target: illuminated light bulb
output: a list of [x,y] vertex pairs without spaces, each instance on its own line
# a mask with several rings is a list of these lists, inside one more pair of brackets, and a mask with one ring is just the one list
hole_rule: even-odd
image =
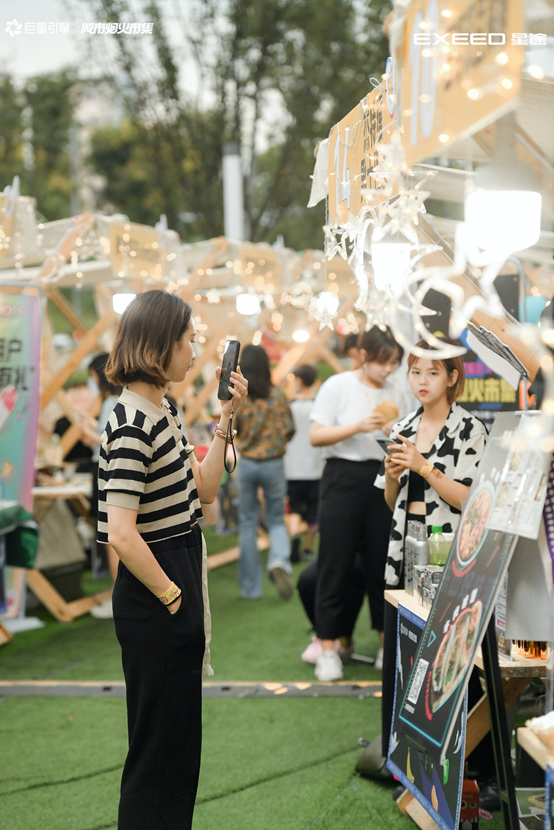
[[527,430],[527,434],[531,437],[537,437],[542,434],[542,427],[538,424],[531,424],[528,428]]
[[292,336],[294,341],[298,343],[303,343],[308,341],[310,336],[308,332],[304,330],[296,330]]
[[135,298],[137,294],[131,293],[117,293],[113,295],[112,301],[113,309],[117,314],[123,314],[126,309],[129,305]]
[[253,294],[247,294],[243,293],[236,296],[236,311],[242,315],[247,316],[258,314],[261,310],[260,302],[257,296]]
[[450,139],[450,135],[448,134],[440,134],[439,137],[439,141],[442,143],[447,143]]
[[509,62],[509,57],[507,53],[503,52],[496,57],[496,62],[501,65],[505,65]]
[[547,399],[543,401],[543,403],[542,408],[544,412],[550,415],[554,414],[554,400],[552,399]]
[[510,113],[498,121],[497,144],[490,163],[479,168],[475,177],[475,190],[467,196],[465,208],[465,220],[476,245],[481,249],[506,253],[523,250],[535,244],[540,237],[542,197],[537,188],[537,181],[534,172],[519,159],[515,143],[516,123],[514,114]]
[[424,49],[421,54],[422,54],[423,57],[432,57],[433,55],[433,53],[431,49]]
[[481,90],[480,90],[476,88],[472,88],[468,90],[467,95],[471,100],[478,100],[481,96],[482,95]]
[[511,79],[507,78],[503,78],[500,83],[502,87],[508,90],[512,89],[514,85],[513,81]]
[[543,80],[545,76],[545,73],[541,66],[535,65],[531,65],[526,70],[528,74],[532,77],[537,80]]
[[337,296],[329,291],[324,291],[319,294],[316,303],[316,309],[319,314],[323,314],[327,312],[333,315],[337,312],[339,305],[339,300]]
[[453,11],[448,9],[444,9],[443,11],[442,9],[441,15],[446,18],[451,18],[453,15]]
[[419,97],[420,102],[423,103],[428,103],[431,101],[431,97],[427,94],[421,94]]
[[552,356],[548,355],[544,355],[540,360],[540,365],[542,369],[547,371],[551,369],[553,364],[553,360]]
[[410,244],[402,237],[395,238],[391,236],[387,240],[374,240],[371,246],[372,262],[375,279],[375,285],[377,289],[395,294],[401,294],[405,283],[405,278],[410,266]]
[[446,45],[441,46],[441,51],[445,54],[449,54],[451,50],[449,46],[445,44]]
[[447,73],[452,69],[451,64],[444,62],[441,66],[441,70],[442,68],[443,72]]

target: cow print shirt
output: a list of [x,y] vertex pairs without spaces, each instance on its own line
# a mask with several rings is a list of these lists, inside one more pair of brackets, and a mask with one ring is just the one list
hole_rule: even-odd
[[[445,423],[430,452],[426,455],[435,468],[451,479],[470,487],[475,479],[479,462],[483,454],[487,433],[484,424],[457,403],[453,403]],[[393,587],[399,583],[403,567],[403,554],[406,523],[409,474],[408,470],[399,477],[400,490],[394,508],[385,574],[386,585]],[[455,532],[462,512],[443,501],[428,481],[423,479],[426,510],[426,522],[428,535],[433,525],[442,525],[444,533]],[[395,439],[399,434],[414,442],[423,411],[422,407],[410,414],[393,426],[390,438]],[[384,463],[373,485],[385,490]]]

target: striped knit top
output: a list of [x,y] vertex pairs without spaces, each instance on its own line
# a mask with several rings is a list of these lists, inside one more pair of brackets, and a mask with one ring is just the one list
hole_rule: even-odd
[[147,543],[163,540],[188,533],[193,525],[203,516],[189,457],[194,448],[186,443],[176,409],[165,398],[161,409],[142,396],[125,388],[113,410],[101,439],[98,480],[98,542],[108,544],[107,504],[137,510],[137,530]]

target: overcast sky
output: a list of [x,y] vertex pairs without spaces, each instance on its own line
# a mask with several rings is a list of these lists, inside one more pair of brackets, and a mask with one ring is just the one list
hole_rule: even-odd
[[[11,74],[20,79],[78,64],[83,52],[84,43],[93,37],[103,41],[103,45],[112,38],[100,35],[81,35],[81,24],[96,21],[85,0],[0,0],[0,71]],[[175,6],[179,5],[185,13],[189,1],[181,0],[176,4],[173,0],[163,0],[164,17],[169,35],[183,66],[192,67],[188,61],[180,24],[175,17]],[[44,34],[26,32],[25,28],[39,23],[53,24],[54,31]],[[11,36],[6,30],[6,23],[16,20],[21,26],[21,33]],[[73,23],[77,31],[67,34],[59,33],[59,23]],[[137,22],[147,21],[146,15],[138,15]],[[181,78],[190,77],[191,72],[181,72]]]

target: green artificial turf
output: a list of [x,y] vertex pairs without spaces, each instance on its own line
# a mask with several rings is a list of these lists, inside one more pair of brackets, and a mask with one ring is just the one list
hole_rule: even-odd
[[[209,700],[204,702],[204,737],[203,760],[194,830],[245,828],[264,830],[308,827],[315,823],[318,828],[359,828],[358,819],[375,818],[379,827],[409,828],[410,822],[399,814],[391,799],[391,788],[358,778],[352,770],[360,751],[357,741],[361,734],[372,739],[378,729],[379,705],[374,699],[311,699]],[[0,830],[95,830],[115,826],[119,781],[126,748],[125,704],[123,700],[36,697],[4,699],[0,705]]]
[[[392,788],[358,777],[353,770],[360,753],[358,738],[373,739],[380,731],[380,699],[371,698],[276,698],[205,699],[203,759],[194,830],[357,830],[364,828],[414,829],[413,821],[400,814],[391,797]],[[123,698],[0,697],[0,830],[115,830],[119,782],[126,751],[126,718]],[[213,630],[212,660],[216,681],[312,681],[314,668],[301,662],[300,653],[310,640],[309,625],[297,595],[285,603],[266,580],[262,601],[239,600],[234,563],[210,573]],[[39,613],[46,623],[43,629],[18,634],[12,643],[0,649],[0,679],[122,680],[119,648],[112,621],[96,620],[87,615],[69,624],[57,623],[45,610]],[[379,647],[376,635],[369,630],[367,605],[363,607],[355,634],[358,652],[373,656]],[[345,678],[351,680],[380,680],[380,673],[365,664],[352,663],[345,666]],[[84,586],[87,594],[105,586],[88,580]],[[489,830],[503,826],[498,813],[493,821],[483,824]],[[219,549],[231,547],[236,540],[227,538]],[[210,554],[221,540],[210,539]],[[295,566],[296,577],[303,566]]]
[[[214,680],[283,681],[305,681],[314,679],[313,667],[303,662],[299,656],[311,639],[310,626],[296,591],[291,601],[283,601],[266,578],[264,585],[265,596],[262,600],[240,600],[236,578],[236,564],[211,571],[209,579],[212,614],[212,663],[215,673]],[[69,624],[56,622],[47,611],[36,612],[46,623],[44,628],[18,634],[12,643],[0,648],[0,680],[46,679],[115,681],[123,679],[119,649],[112,620],[97,620],[87,615]],[[378,635],[370,631],[367,605],[363,607],[355,634],[357,651],[373,657],[378,649]],[[353,663],[345,665],[345,680],[380,680],[380,673],[367,665]],[[301,563],[294,567],[295,578],[304,567]],[[89,581],[85,586],[88,593],[94,589]]]

